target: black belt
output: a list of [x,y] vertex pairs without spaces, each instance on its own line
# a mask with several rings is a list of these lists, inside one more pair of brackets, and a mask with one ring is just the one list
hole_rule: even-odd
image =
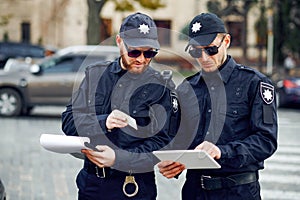
[[202,189],[209,190],[215,190],[219,189],[228,188],[235,186],[246,184],[254,182],[258,180],[258,174],[255,172],[250,172],[248,173],[244,173],[236,174],[225,177],[214,177],[202,175],[201,178],[201,185]]

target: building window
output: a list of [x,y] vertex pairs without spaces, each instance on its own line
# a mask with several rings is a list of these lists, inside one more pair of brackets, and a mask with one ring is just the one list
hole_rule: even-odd
[[21,35],[22,33],[21,37],[21,41],[25,43],[30,43],[30,31],[31,33],[30,28],[30,23],[26,22],[23,22],[21,25]]
[[234,22],[230,21],[232,22],[227,22],[228,30],[230,34],[232,39],[231,40],[231,46],[238,47],[242,46],[241,45],[242,29],[242,22]]
[[169,20],[154,20],[156,24],[159,29],[158,30],[158,39],[160,43],[160,45],[165,46],[171,46],[171,21]]

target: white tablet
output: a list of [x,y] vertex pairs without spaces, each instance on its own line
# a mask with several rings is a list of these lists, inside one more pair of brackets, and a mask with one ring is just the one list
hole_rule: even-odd
[[184,164],[187,169],[212,169],[221,168],[221,167],[206,151],[200,150],[164,150],[162,151],[154,151],[153,154],[162,161],[167,161],[167,160],[179,162],[183,164]]

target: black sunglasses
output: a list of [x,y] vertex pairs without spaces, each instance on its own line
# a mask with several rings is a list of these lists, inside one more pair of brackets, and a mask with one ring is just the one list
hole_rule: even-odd
[[189,50],[189,54],[194,58],[198,58],[202,57],[202,51],[204,50],[205,53],[210,56],[216,55],[218,52],[219,47],[221,46],[224,39],[226,35],[224,35],[221,41],[219,46],[212,46],[201,48],[197,48],[193,46],[192,45],[190,49]]
[[136,49],[130,50],[126,44],[125,42],[124,45],[127,51],[128,56],[133,58],[137,58],[138,57],[143,53],[144,57],[147,58],[151,58],[155,57],[158,52],[159,51],[149,50],[145,51],[141,51]]

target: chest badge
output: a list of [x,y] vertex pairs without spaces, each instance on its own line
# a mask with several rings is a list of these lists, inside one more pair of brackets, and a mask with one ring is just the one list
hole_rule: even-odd
[[260,85],[260,93],[263,100],[266,104],[271,104],[274,100],[274,86],[271,86],[273,85],[267,83],[261,82]]

